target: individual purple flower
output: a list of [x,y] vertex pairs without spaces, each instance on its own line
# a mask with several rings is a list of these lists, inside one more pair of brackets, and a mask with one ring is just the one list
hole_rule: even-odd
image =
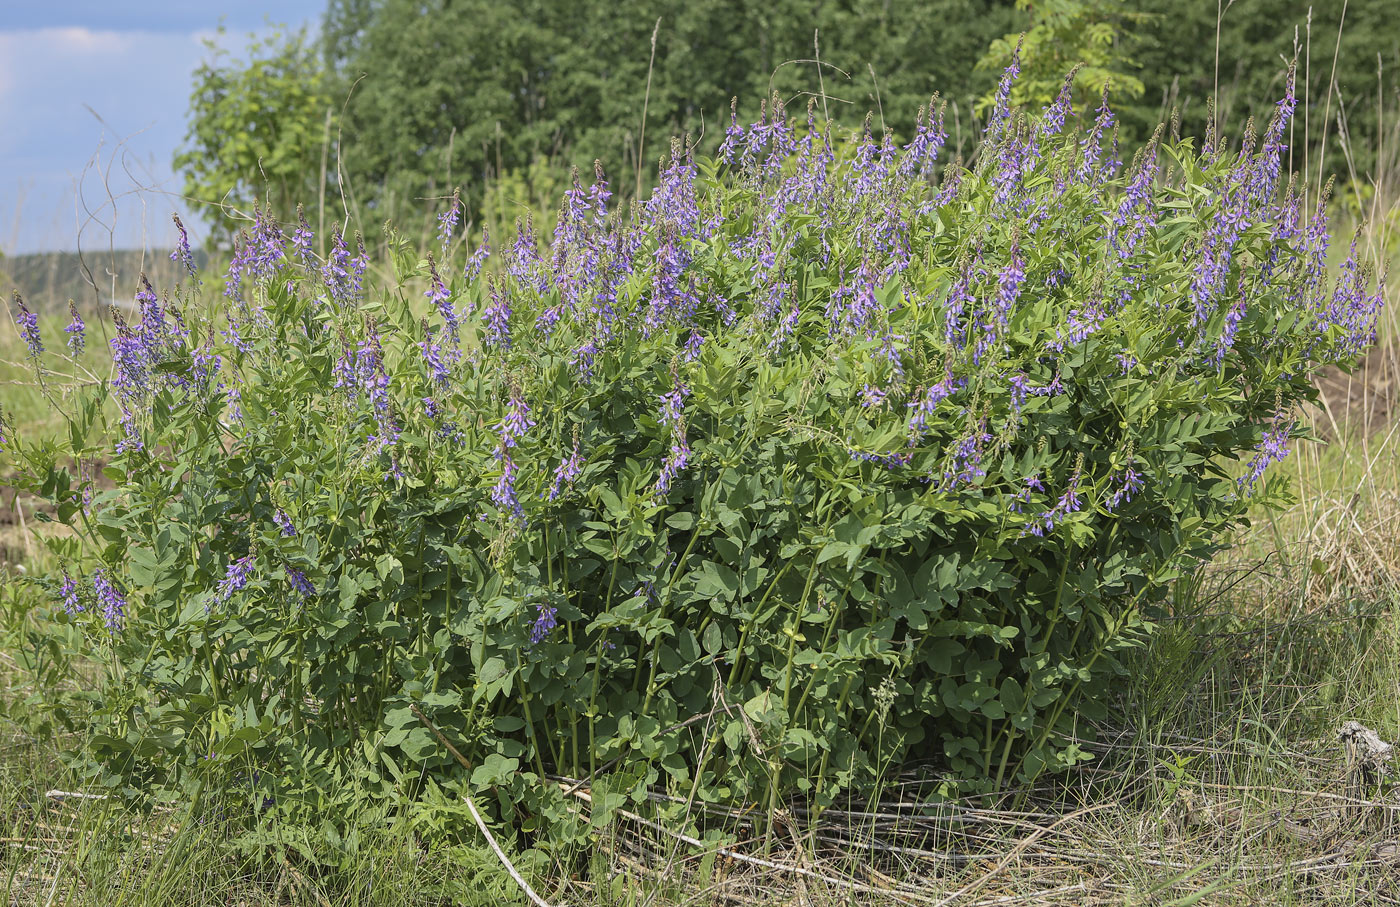
[[297,208],[298,218],[298,224],[293,234],[291,242],[296,259],[305,267],[309,269],[314,263],[314,234],[306,218],[302,205],[298,204]]
[[1038,473],[1024,477],[1022,481],[1022,486],[1012,500],[1010,510],[1016,513],[1024,512],[1025,507],[1030,503],[1035,493],[1044,493],[1044,486]]
[[1114,489],[1107,503],[1107,509],[1111,512],[1116,512],[1123,503],[1130,502],[1134,497],[1145,485],[1145,480],[1141,472],[1136,469],[1134,464],[1131,460],[1124,468],[1122,472],[1113,478]]
[[484,263],[490,255],[490,244],[488,228],[483,224],[482,233],[482,242],[469,258],[463,273],[464,280],[468,283],[472,282],[479,274]]
[[308,579],[302,570],[286,565],[284,569],[289,586],[304,602],[316,594],[315,587]]
[[489,282],[490,303],[482,312],[485,329],[484,341],[487,347],[509,349],[511,345],[510,320],[512,311],[509,293],[501,281],[491,278]]
[[1286,458],[1290,452],[1288,445],[1289,436],[1294,425],[1293,420],[1285,418],[1284,413],[1276,413],[1268,428],[1264,430],[1261,440],[1247,466],[1245,474],[1237,478],[1237,484],[1246,494],[1250,494],[1271,463],[1280,462]]
[[879,387],[866,383],[861,391],[861,404],[863,408],[874,408],[883,405],[887,398],[887,392]]
[[446,211],[438,215],[439,231],[442,257],[446,260],[452,236],[460,220],[461,208],[460,189],[454,189],[450,205]]
[[197,281],[197,270],[190,247],[188,234],[186,229],[177,213],[172,213],[172,217],[178,233],[176,249],[171,252],[169,260],[183,265],[190,279]]
[[924,394],[908,403],[907,407],[912,411],[908,424],[909,445],[913,446],[928,433],[928,419],[942,402],[952,396],[955,392],[966,384],[966,379],[955,379],[949,369],[942,381],[930,386]]
[[99,566],[94,572],[93,577],[94,590],[97,603],[101,608],[106,629],[114,632],[120,628],[124,617],[127,604],[125,597],[116,585],[107,569]]
[[66,614],[72,615],[83,612],[85,608],[80,597],[80,585],[65,570],[63,574],[63,580],[59,591]]
[[454,346],[457,342],[460,321],[451,299],[450,291],[439,273],[435,260],[430,252],[427,259],[430,278],[430,286],[424,295],[434,306],[442,317]]
[[28,357],[37,363],[44,350],[37,314],[28,308],[18,290],[14,290],[13,297],[19,313],[14,317],[19,330],[28,351]]
[[536,604],[536,617],[530,629],[529,637],[531,643],[536,645],[545,640],[557,625],[557,609],[553,606],[546,603]]
[[538,423],[531,417],[530,408],[518,390],[512,387],[506,414],[498,427],[501,448],[514,448],[527,432]]
[[85,346],[85,323],[77,309],[75,302],[71,299],[69,304],[70,312],[70,322],[64,329],[67,336],[67,345],[75,359],[81,355]]
[[275,510],[273,518],[281,533],[285,537],[294,537],[298,534],[289,515],[283,510],[279,508]]
[[233,595],[246,587],[251,577],[254,566],[254,558],[251,554],[235,560],[227,567],[225,577],[218,583],[216,591],[216,601],[222,604],[228,601]]
[[502,473],[491,492],[491,500],[503,511],[507,512],[516,521],[523,522],[525,517],[523,508],[519,501],[515,485],[519,469],[506,447],[499,447],[496,454],[501,463]]
[[563,460],[555,470],[552,484],[547,493],[547,500],[555,501],[566,487],[571,487],[581,472],[582,466],[579,437],[577,428],[575,428],[572,449],[568,457]]

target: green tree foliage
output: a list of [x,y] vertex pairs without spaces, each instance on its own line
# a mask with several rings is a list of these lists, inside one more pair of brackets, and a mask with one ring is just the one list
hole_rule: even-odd
[[252,40],[243,59],[235,59],[215,41],[205,41],[214,56],[195,71],[190,103],[186,145],[174,158],[174,168],[185,176],[185,195],[206,205],[214,237],[226,242],[260,199],[281,210],[317,201],[323,153],[326,149],[330,101],[325,70],[304,30]]
[[[1012,101],[1028,108],[1042,107],[1077,63],[1076,100],[1080,114],[1110,78],[1124,147],[1131,154],[1177,106],[1183,135],[1200,139],[1206,129],[1205,100],[1218,90],[1221,127],[1238,138],[1248,116],[1266,120],[1298,38],[1301,114],[1290,138],[1291,169],[1302,170],[1305,136],[1315,150],[1323,124],[1335,138],[1339,116],[1348,124],[1351,164],[1334,141],[1325,161],[1310,150],[1309,169],[1364,180],[1378,168],[1373,149],[1384,124],[1376,100],[1392,105],[1400,85],[1400,37],[1387,0],[1348,0],[1339,46],[1342,3],[1315,4],[1308,41],[1308,0],[1237,0],[1219,7],[1208,0],[935,0],[917,3],[882,0],[695,0],[530,0],[507,7],[483,0],[328,0],[318,56],[298,41],[257,50],[246,63],[221,63],[200,69],[191,110],[191,147],[179,158],[193,196],[245,205],[268,188],[292,201],[315,201],[327,105],[346,113],[339,157],[351,210],[373,236],[386,219],[422,224],[456,185],[464,188],[472,221],[510,219],[553,191],[531,177],[601,160],[619,192],[630,195],[650,180],[669,136],[690,132],[703,152],[715,149],[728,123],[730,98],[739,97],[740,116],[749,119],[775,90],[795,112],[807,96],[818,96],[821,116],[852,121],[871,111],[898,136],[935,89],[949,100],[950,144],[965,152],[981,130],[975,107],[1023,34],[1023,78]],[[488,184],[509,174],[513,197],[498,191],[483,213]]]
[[[1030,17],[1029,25],[1024,31],[997,39],[978,61],[977,68],[1001,73],[1010,63],[1014,52],[1019,52],[1021,74],[1010,99],[1015,106],[1047,106],[1057,94],[1066,75],[1074,70],[1075,95],[1081,99],[1098,96],[1110,81],[1117,95],[1136,99],[1144,94],[1144,84],[1132,71],[1137,67],[1123,45],[1129,28],[1142,25],[1146,17],[1132,12],[1122,0],[1016,0],[1016,9]],[[979,113],[991,108],[995,102],[994,93],[988,93],[978,102]]]
[[[507,7],[484,0],[333,0],[327,14],[327,58],[347,100],[343,156],[362,219],[369,226],[388,217],[419,219],[441,203],[431,200],[461,183],[475,205],[489,176],[528,168],[537,157],[562,159],[588,170],[598,157],[623,190],[654,173],[668,136],[689,132],[711,150],[723,136],[732,97],[739,97],[741,115],[752,116],[773,90],[800,106],[803,94],[826,95],[821,106],[832,118],[859,119],[868,109],[892,126],[910,123],[935,89],[955,102],[953,142],[974,138],[970,102],[991,84],[996,74],[967,71],[991,40],[1012,28],[1013,10],[994,0],[935,0],[925,3],[722,0],[638,2],[532,0]],[[647,139],[643,148],[641,133],[644,107]]]
[[[1206,99],[1218,93],[1222,127],[1228,135],[1240,136],[1248,116],[1264,123],[1284,78],[1297,36],[1299,116],[1290,139],[1292,170],[1302,170],[1305,135],[1315,148],[1325,121],[1330,136],[1336,136],[1339,115],[1347,123],[1356,174],[1362,180],[1377,170],[1375,147],[1383,126],[1378,99],[1393,113],[1400,85],[1400,25],[1393,0],[1355,0],[1319,3],[1306,0],[1234,0],[1217,15],[1217,4],[1198,0],[1129,0],[1134,8],[1151,16],[1145,26],[1134,33],[1131,54],[1142,66],[1140,73],[1147,89],[1140,103],[1122,106],[1125,139],[1138,140],[1148,135],[1175,105],[1182,110],[1184,132],[1201,136],[1206,128]],[[1323,180],[1330,173],[1349,178],[1351,169],[1335,142],[1323,164]],[[1318,183],[1318,159],[1314,153],[1307,160],[1314,184]],[[1328,100],[1328,85],[1335,68],[1336,90]]]

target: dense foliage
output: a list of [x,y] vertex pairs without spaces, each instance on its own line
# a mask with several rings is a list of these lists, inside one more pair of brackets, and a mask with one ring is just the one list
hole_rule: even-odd
[[325,166],[330,149],[331,104],[326,73],[303,31],[257,39],[247,46],[244,59],[233,59],[212,40],[204,42],[212,56],[195,69],[190,99],[189,124],[184,147],[174,156],[174,167],[184,175],[184,195],[207,205],[206,213],[217,240],[227,241],[239,218],[248,216],[260,201],[288,210],[300,203],[315,203],[324,189]]
[[[1165,586],[1211,553],[1251,503],[1276,499],[1264,468],[1284,455],[1313,367],[1353,359],[1370,343],[1380,298],[1354,248],[1335,284],[1327,280],[1325,210],[1280,181],[1293,85],[1261,137],[1234,151],[1158,134],[1128,167],[1116,159],[1106,99],[1077,131],[1068,86],[1040,117],[1008,109],[1016,62],[1002,79],[975,170],[936,167],[947,137],[944,106],[926,108],[905,145],[863,129],[843,138],[814,117],[798,129],[777,103],[754,125],[729,124],[715,162],[676,142],[646,202],[620,212],[602,170],[567,191],[553,235],[540,243],[527,221],[511,243],[462,249],[458,203],[440,216],[440,242],[425,257],[393,241],[394,276],[382,278],[338,231],[320,260],[309,224],[279,225],[266,210],[240,241],[220,299],[199,291],[194,269],[166,298],[143,286],[138,324],[115,323],[113,380],[76,405],[71,435],[80,464],[107,458],[115,490],[99,492],[52,447],[5,434],[5,447],[97,558],[83,569],[74,541],[53,542],[70,559],[53,614],[110,675],[92,705],[94,772],[143,792],[240,778],[277,803],[458,782],[497,790],[528,829],[563,812],[544,776],[593,774],[599,810],[660,784],[716,802],[771,802],[801,793],[821,804],[917,756],[954,784],[991,787],[1074,765],[1104,705],[1123,650],[1144,639]],[[115,452],[85,441],[107,391],[123,412]],[[413,709],[441,726],[474,767],[464,779]]]
[[[630,197],[664,148],[655,138],[691,132],[705,154],[717,148],[732,96],[750,117],[774,89],[786,99],[822,95],[823,114],[853,120],[871,111],[905,142],[916,110],[936,88],[950,100],[950,139],[957,152],[970,157],[996,77],[1023,33],[1026,74],[1012,102],[1036,111],[1054,97],[1062,73],[1079,64],[1076,100],[1081,108],[1111,78],[1119,104],[1122,148],[1138,149],[1174,106],[1182,108],[1183,134],[1201,140],[1208,125],[1206,99],[1218,94],[1221,129],[1239,137],[1249,116],[1266,123],[1297,39],[1300,115],[1292,140],[1293,168],[1301,170],[1305,154],[1315,179],[1334,173],[1362,183],[1385,164],[1374,157],[1383,132],[1382,110],[1392,107],[1400,82],[1400,42],[1389,0],[1318,4],[1303,0],[1242,0],[1221,6],[1198,0],[927,0],[918,3],[703,0],[688,3],[536,0],[507,7],[478,0],[330,0],[322,30],[324,76],[337,118],[334,132],[344,180],[329,187],[329,197],[346,198],[375,245],[384,219],[418,223],[458,184],[464,187],[472,221],[491,220],[479,210],[488,185],[506,175],[525,175],[540,158],[588,167],[596,157],[622,182],[615,189]],[[282,131],[309,136],[318,155],[326,108],[281,102],[282,80],[243,83],[258,117],[285,121]],[[230,187],[260,187],[257,169],[243,159],[224,185],[193,186],[199,198],[215,201]],[[225,128],[198,96],[191,109],[193,130],[205,133]],[[308,183],[297,200],[312,206],[320,195],[317,165],[299,171]],[[1330,142],[1324,162],[1315,155],[1321,132],[1337,137],[1340,119],[1348,129],[1346,148]],[[206,141],[182,165],[207,157],[215,170],[232,166]],[[517,202],[530,202],[544,189],[527,178]]]

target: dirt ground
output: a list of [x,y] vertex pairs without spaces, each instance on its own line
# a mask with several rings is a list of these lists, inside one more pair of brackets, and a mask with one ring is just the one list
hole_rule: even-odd
[[1400,356],[1392,345],[1378,345],[1372,349],[1355,370],[1348,374],[1334,367],[1327,370],[1319,377],[1318,385],[1321,393],[1321,411],[1314,421],[1318,431],[1325,439],[1354,432],[1371,436],[1388,429],[1392,416],[1395,412],[1400,383]]

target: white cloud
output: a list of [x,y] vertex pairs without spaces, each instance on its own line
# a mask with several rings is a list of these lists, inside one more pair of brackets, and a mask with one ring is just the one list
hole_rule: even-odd
[[96,30],[75,26],[40,29],[33,33],[38,41],[51,45],[56,52],[69,56],[80,55],[84,56],[120,54],[129,50],[139,33],[124,31]]
[[[168,192],[180,184],[170,171],[171,155],[183,138],[192,70],[207,53],[192,34],[97,30],[69,27],[0,33],[0,124],[0,201],[0,243],[7,251],[72,246],[78,224],[87,218],[72,187],[80,177],[87,205],[101,209],[99,219],[85,228],[85,242],[92,242],[90,231],[112,230],[118,244],[140,243],[146,235],[163,242],[173,202],[166,196],[139,191],[141,187],[159,183]],[[95,156],[103,174],[85,170]],[[103,180],[119,198],[110,203]],[[18,211],[19,230],[7,229]]]

